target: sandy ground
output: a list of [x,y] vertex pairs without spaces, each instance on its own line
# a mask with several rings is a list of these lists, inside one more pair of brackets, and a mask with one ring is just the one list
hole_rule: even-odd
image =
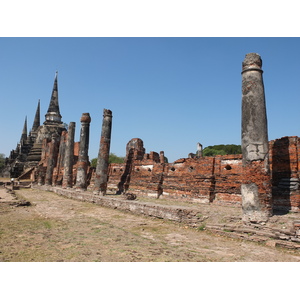
[[[0,262],[7,262],[64,262],[183,262],[300,262],[300,251],[270,247],[254,242],[233,239],[208,233],[204,230],[195,229],[169,221],[136,215],[62,197],[50,192],[28,189],[17,190],[18,199],[31,201],[32,206],[10,206],[13,197],[0,187]],[[226,216],[230,219],[230,215]]]

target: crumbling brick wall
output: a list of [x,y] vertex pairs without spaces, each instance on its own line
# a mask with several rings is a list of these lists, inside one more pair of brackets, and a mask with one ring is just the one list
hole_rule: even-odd
[[163,188],[163,196],[172,196],[177,198],[188,199],[199,202],[209,202],[211,197],[212,187],[214,183],[214,176],[213,172],[214,166],[214,158],[210,157],[205,157],[203,158],[188,158],[180,159],[176,161],[172,164],[168,164],[165,169],[164,175]]
[[[239,177],[241,173],[241,155],[233,155],[213,157],[191,158],[186,158],[180,159],[172,163],[160,163],[157,159],[153,160],[153,157],[145,155],[143,160],[134,160],[131,166],[129,178],[126,181],[128,191],[154,197],[179,198],[183,200],[206,203],[214,201],[230,203],[239,203],[241,198],[240,195],[240,182]],[[111,190],[116,189],[122,175],[126,167],[126,164],[111,164],[109,172],[109,187]]]
[[[175,198],[180,200],[207,203],[212,202],[218,204],[241,205],[241,185],[243,178],[242,155],[228,155],[212,157],[199,157],[179,159],[173,163],[162,163],[159,154],[155,152],[145,153],[142,142],[134,138],[128,145],[135,145],[132,152],[128,147],[126,163],[119,164],[110,164],[108,172],[108,194],[114,194],[122,188],[122,192],[131,192],[142,195],[165,198]],[[271,173],[273,205],[274,209],[300,211],[299,174],[300,142],[298,137],[284,137],[269,142],[269,157]],[[53,181],[56,185],[60,184],[63,173],[63,146],[61,143],[58,162],[53,173]],[[50,143],[45,140],[43,146],[42,157],[37,172],[46,172],[47,162],[49,155]],[[73,182],[75,183],[79,148],[79,141],[74,146]],[[88,179],[89,189],[93,187],[93,182],[95,174],[95,169],[88,167]],[[255,166],[247,176],[256,176]],[[65,143],[64,135],[60,142]]]
[[[243,179],[242,164],[242,155],[229,155],[212,157],[186,158],[180,159],[172,163],[161,163],[156,160],[149,159],[150,155],[145,154],[143,160],[133,160],[130,171],[130,176],[128,182],[128,191],[149,196],[157,197],[172,198],[197,202],[209,202],[233,205],[241,205],[241,184]],[[296,211],[300,210],[299,173],[300,147],[300,142],[298,137],[283,137],[283,138],[269,142],[270,150],[270,162],[272,185],[272,193],[274,209],[285,210],[292,210]],[[109,172],[109,187],[113,190],[115,190],[125,169],[125,164],[111,164]],[[253,167],[252,173],[246,176],[257,176]]]

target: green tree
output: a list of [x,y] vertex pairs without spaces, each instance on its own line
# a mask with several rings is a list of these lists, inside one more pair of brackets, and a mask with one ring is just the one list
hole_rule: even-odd
[[212,148],[207,147],[203,149],[203,156],[211,156],[222,155],[226,155],[226,152],[223,150],[219,150]]
[[97,162],[97,158],[93,158],[90,162],[91,167],[92,167],[96,168]]
[[219,145],[209,146],[203,149],[203,156],[214,156],[219,155],[236,154],[240,154],[242,153],[241,149],[241,145],[237,145],[233,144],[225,145],[221,144]]
[[110,153],[109,158],[109,163],[124,163],[125,159],[124,157],[119,157],[113,153]]
[[[124,163],[125,159],[124,157],[119,157],[113,153],[110,153],[109,158],[109,163]],[[97,158],[93,158],[90,163],[91,163],[91,167],[96,167],[97,165]]]

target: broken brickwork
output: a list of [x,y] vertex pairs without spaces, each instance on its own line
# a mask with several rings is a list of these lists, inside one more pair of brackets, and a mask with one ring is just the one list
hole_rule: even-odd
[[158,153],[150,152],[149,154],[145,154],[143,159],[132,160],[130,166],[126,172],[126,163],[110,165],[108,186],[112,192],[117,190],[125,173],[127,178],[124,192],[128,191],[157,198],[178,198],[184,201],[190,201],[202,203],[207,203],[212,202],[233,204],[240,203],[241,199],[240,190],[241,170],[242,168],[241,155],[230,155],[213,157],[187,158],[180,159],[172,163],[162,163],[160,162]]

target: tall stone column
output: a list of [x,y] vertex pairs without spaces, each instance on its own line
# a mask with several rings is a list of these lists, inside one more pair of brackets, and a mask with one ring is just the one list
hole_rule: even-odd
[[101,136],[96,169],[96,174],[94,188],[94,194],[99,194],[104,196],[106,194],[108,177],[109,158],[110,148],[111,135],[112,123],[112,112],[107,109],[103,109],[103,119]]
[[57,134],[53,133],[51,137],[51,141],[49,151],[49,155],[47,161],[47,166],[45,180],[45,184],[48,185],[52,185],[52,180],[54,167],[56,166],[58,153],[59,141],[59,137]]
[[245,58],[242,65],[242,140],[241,142],[243,158],[243,179],[241,187],[243,215],[243,220],[247,222],[264,222],[268,220],[268,217],[272,215],[272,206],[271,185],[269,165],[269,155],[267,120],[265,98],[264,87],[262,75],[262,61],[259,55],[255,53],[248,53]]
[[73,184],[73,172],[74,152],[74,143],[75,129],[76,123],[74,122],[70,122],[69,124],[67,137],[65,153],[64,168],[63,182],[62,187],[65,188],[72,188]]
[[87,188],[87,169],[89,161],[88,160],[89,135],[89,131],[91,119],[89,113],[83,113],[81,119],[80,118],[81,123],[80,140],[79,150],[79,154],[77,166],[77,170],[76,187],[77,190],[86,190]]

